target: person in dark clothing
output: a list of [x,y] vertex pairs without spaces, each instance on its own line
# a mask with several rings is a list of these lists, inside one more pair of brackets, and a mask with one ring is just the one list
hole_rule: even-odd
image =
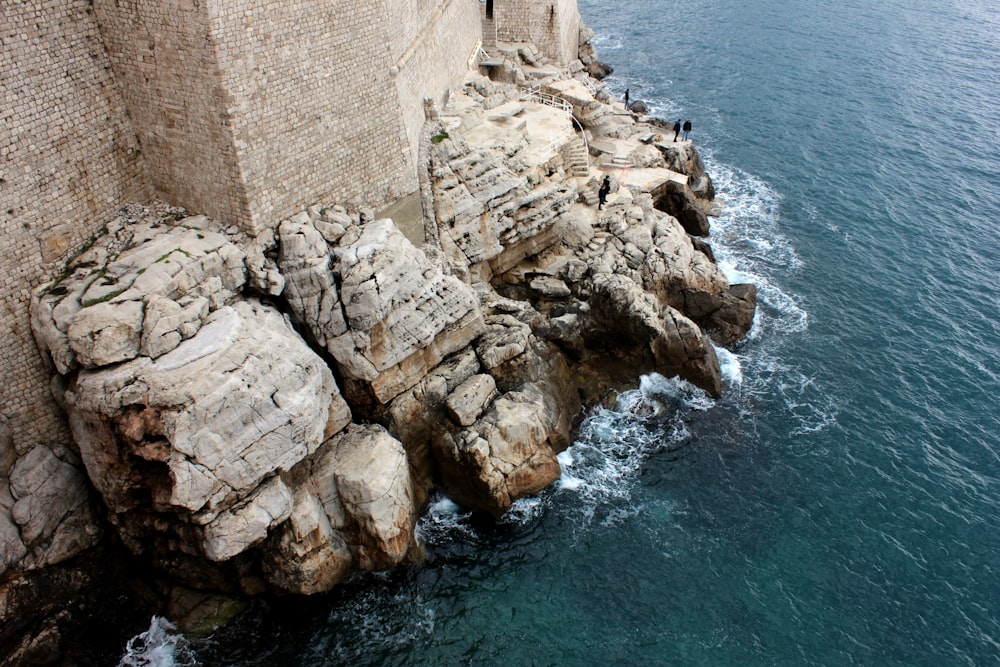
[[673,141],[676,142],[681,131],[681,121],[682,120],[678,119],[673,126],[673,130],[675,134]]
[[683,125],[683,129],[684,139],[687,140],[689,139],[689,134],[692,128],[691,120],[686,120]]
[[624,106],[626,110],[629,108],[630,89],[626,89],[624,96]]
[[606,203],[607,197],[611,190],[610,177],[606,175],[598,191],[599,204],[598,209],[602,210],[605,203]]

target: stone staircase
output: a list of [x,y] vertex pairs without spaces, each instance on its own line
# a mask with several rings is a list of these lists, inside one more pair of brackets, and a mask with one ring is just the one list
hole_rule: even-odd
[[591,251],[596,252],[602,249],[606,244],[611,235],[608,231],[602,230],[597,230],[587,246]]
[[590,172],[589,167],[589,154],[584,142],[578,138],[573,141],[568,152],[569,170],[569,174],[574,177],[588,177]]
[[587,247],[593,252],[599,252],[609,241],[613,237],[620,237],[627,231],[628,225],[623,219],[617,216],[609,216],[602,219],[599,215],[598,223],[607,227],[596,229],[594,234]]
[[497,46],[497,31],[495,19],[491,17],[488,18],[484,15],[482,19],[482,48],[491,55],[495,55],[495,51]]
[[626,169],[632,167],[631,163],[626,156],[620,155],[613,155],[611,162],[608,164],[612,167],[622,169]]
[[588,206],[594,206],[598,205],[599,199],[597,192],[597,187],[592,185],[588,185],[579,190],[579,198]]

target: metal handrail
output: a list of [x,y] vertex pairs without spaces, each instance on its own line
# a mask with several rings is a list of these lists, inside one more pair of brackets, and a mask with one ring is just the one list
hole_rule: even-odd
[[571,122],[569,127],[551,140],[544,148],[531,152],[540,159],[544,156],[554,154],[556,147],[570,135],[575,133],[572,126],[574,122],[578,126],[585,145],[588,171],[590,167],[590,158],[589,144],[584,127],[575,117],[572,112],[572,105],[562,97],[542,92],[539,84],[524,88],[518,101],[532,101],[560,109],[566,113]]
[[556,153],[558,146],[565,142],[568,137],[575,133],[571,125],[557,134],[550,134],[550,139],[547,144],[531,151],[531,153],[537,160],[542,161],[546,160]]
[[570,115],[572,115],[572,105],[563,98],[547,93],[542,93],[538,84],[524,89],[519,97],[519,101],[532,101],[560,109]]

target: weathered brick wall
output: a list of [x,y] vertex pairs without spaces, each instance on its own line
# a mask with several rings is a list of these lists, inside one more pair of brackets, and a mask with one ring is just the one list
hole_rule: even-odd
[[164,199],[256,232],[318,200],[329,199],[370,205],[416,190],[415,167],[406,141],[387,34],[400,28],[387,23],[386,3],[339,0],[239,0],[193,3],[188,0],[94,0],[116,72],[126,90],[126,100],[140,136],[157,190]]
[[208,2],[192,2],[188,0],[94,0],[94,6],[114,70],[143,149],[150,175],[158,195],[166,201],[232,223],[248,218],[249,206],[240,174],[231,125],[235,110],[230,92],[226,90],[217,60]]
[[68,432],[49,394],[50,373],[44,368],[30,332],[28,310],[30,290],[48,277],[59,273],[63,262],[112,219],[123,202],[150,197],[133,129],[114,79],[89,0],[3,0],[0,12],[0,219],[3,223],[0,238],[0,319],[4,336],[0,351],[0,413],[9,417],[17,449],[22,453],[38,443],[68,441]]
[[399,27],[387,25],[385,2],[358,2],[346,0],[241,0],[221,4],[216,19],[217,41],[226,88],[232,92],[235,109],[233,128],[255,229],[270,225],[316,201],[329,200],[374,205],[416,190],[416,169],[406,145],[386,33]]
[[497,28],[497,37],[499,41],[531,41],[552,61],[560,65],[566,65],[577,58],[579,30],[581,26],[581,21],[576,0],[494,0],[494,16]]
[[405,130],[412,157],[416,159],[418,138],[424,119],[423,98],[432,98],[441,109],[447,89],[458,84],[469,67],[469,61],[481,36],[480,3],[476,0],[398,0],[387,3],[388,13],[387,32],[393,61],[398,73],[395,78]]

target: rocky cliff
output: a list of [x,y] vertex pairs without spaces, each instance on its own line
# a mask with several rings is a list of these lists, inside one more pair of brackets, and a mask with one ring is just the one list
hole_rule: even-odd
[[[465,506],[499,517],[519,498],[539,492],[561,475],[556,454],[567,446],[582,407],[648,371],[680,376],[716,396],[723,390],[713,343],[730,344],[747,332],[755,311],[753,286],[730,286],[702,240],[713,189],[690,142],[670,143],[654,123],[613,109],[606,95],[583,75],[534,73],[515,59],[506,66],[509,79],[537,78],[534,98],[518,86],[474,75],[425,126],[422,240],[415,245],[393,220],[319,203],[251,238],[208,219],[160,206],[132,207],[32,300],[32,328],[53,374],[52,391],[69,418],[74,446],[37,448],[18,458],[1,426],[0,528],[5,570],[49,564],[93,545],[107,525],[128,550],[188,588],[256,594],[268,590],[304,594],[328,591],[353,570],[385,569],[420,557],[413,529],[425,499],[437,487]],[[581,171],[572,130],[540,145],[528,124],[571,121],[538,96],[538,91],[571,107],[591,144]],[[596,185],[606,174],[612,191],[604,208],[594,206]]]

